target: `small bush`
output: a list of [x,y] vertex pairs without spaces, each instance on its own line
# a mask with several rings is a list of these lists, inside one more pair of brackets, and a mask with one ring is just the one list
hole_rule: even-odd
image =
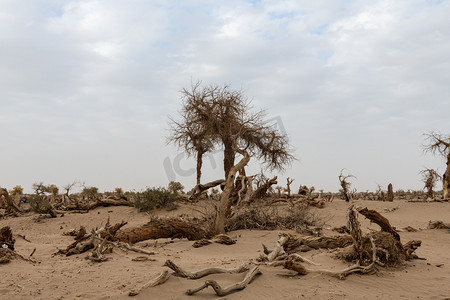
[[144,191],[140,192],[134,192],[131,196],[134,207],[138,208],[141,211],[149,211],[154,209],[163,208],[170,210],[176,209],[177,205],[176,206],[177,195],[176,193],[165,188],[149,188]]
[[31,208],[34,212],[41,213],[46,213],[51,209],[51,205],[50,202],[47,197],[43,197],[36,195],[30,195],[32,196],[28,197],[28,201]]
[[320,227],[323,225],[318,216],[314,214],[310,207],[302,205],[296,205],[290,208],[286,211],[279,211],[277,207],[267,206],[261,205],[259,202],[252,205],[235,211],[233,216],[226,220],[226,231],[232,231],[242,229],[279,230],[293,230],[303,233],[310,226]]

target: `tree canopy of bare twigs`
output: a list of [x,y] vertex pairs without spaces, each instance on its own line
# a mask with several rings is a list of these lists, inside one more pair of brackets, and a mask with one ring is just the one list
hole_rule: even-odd
[[443,188],[443,195],[444,199],[450,198],[449,192],[450,190],[450,135],[444,135],[439,133],[433,132],[429,132],[431,133],[424,134],[425,138],[425,142],[422,146],[425,153],[439,154],[440,155],[447,158],[446,166],[447,164],[446,170],[442,176]]
[[291,152],[286,135],[275,128],[265,120],[265,111],[253,111],[242,91],[231,89],[229,85],[219,86],[202,86],[200,81],[191,85],[190,89],[185,88],[181,90],[182,98],[182,107],[179,113],[180,119],[170,119],[170,135],[167,140],[182,149],[189,155],[195,155],[197,159],[197,184],[200,183],[202,160],[203,154],[223,145],[224,151],[224,166],[225,180],[233,166],[237,152],[233,147],[233,138],[238,147],[247,150],[251,156],[255,156],[263,162],[271,170],[283,168],[295,159]]

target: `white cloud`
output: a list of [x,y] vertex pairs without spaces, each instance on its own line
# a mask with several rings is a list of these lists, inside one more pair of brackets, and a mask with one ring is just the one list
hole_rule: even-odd
[[[445,1],[228,1],[219,3],[199,0],[178,3],[167,1],[36,1],[2,1],[0,20],[0,139],[10,142],[1,159],[0,185],[11,186],[22,183],[28,189],[34,181],[54,182],[61,185],[78,178],[106,190],[119,185],[128,188],[167,184],[162,160],[168,156],[173,161],[175,150],[165,142],[168,115],[175,115],[179,104],[179,90],[197,79],[216,84],[230,83],[234,88],[242,88],[257,107],[266,108],[272,116],[281,116],[301,163],[286,172],[288,176],[298,178],[295,182],[334,190],[338,188],[335,177],[341,168],[347,168],[359,177],[355,186],[365,189],[390,181],[403,188],[421,188],[417,171],[425,165],[435,167],[442,165],[441,159],[422,156],[420,146],[422,133],[431,130],[448,130],[450,56],[449,3]],[[206,171],[219,177],[221,165]],[[180,177],[188,187],[195,179]]]

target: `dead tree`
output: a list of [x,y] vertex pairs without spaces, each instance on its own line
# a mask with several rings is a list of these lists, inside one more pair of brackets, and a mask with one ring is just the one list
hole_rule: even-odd
[[430,152],[434,154],[438,153],[439,154],[447,159],[446,164],[446,169],[442,177],[443,187],[443,198],[446,199],[450,198],[450,139],[450,135],[446,136],[435,132],[430,132],[432,133],[425,134],[426,144],[423,145],[424,152]]
[[45,193],[49,190],[48,189],[42,182],[39,183],[34,183],[32,187],[35,192],[35,196],[31,197],[29,202],[31,207],[35,212],[43,214],[48,214],[53,218],[57,217],[57,214],[53,206],[48,198]]
[[24,212],[21,208],[16,205],[11,197],[8,192],[6,188],[1,188],[0,186],[0,200],[3,196],[4,197],[6,205],[6,213],[9,214],[13,214]]
[[425,184],[423,188],[427,190],[427,198],[432,199],[433,199],[434,195],[434,191],[433,190],[436,185],[437,181],[441,179],[441,176],[433,169],[425,168],[427,169],[422,170],[419,172],[422,176],[422,180]]
[[290,198],[291,196],[291,191],[290,186],[293,182],[296,179],[292,179],[288,177],[287,178],[287,185],[286,189],[287,193],[287,197]]
[[216,146],[223,146],[224,152],[224,179],[228,180],[228,175],[235,163],[235,158],[238,153],[233,146],[234,142],[260,160],[270,169],[282,169],[294,160],[286,135],[264,120],[265,112],[261,111],[252,112],[250,105],[241,91],[233,90],[228,86],[210,86],[202,87],[201,82],[197,82],[188,89],[182,89],[182,101],[181,120],[178,121],[171,119],[171,134],[168,140],[182,148],[189,154],[196,154],[198,161],[197,168],[198,174],[201,167],[200,163],[201,153],[210,151]]
[[[72,200],[70,196],[70,190],[78,183],[75,181],[71,183],[63,187],[63,189],[65,190],[65,194],[64,192],[63,196],[65,198],[64,201],[63,201],[67,208],[70,204],[70,203]],[[79,203],[78,198],[75,198],[74,201],[75,209],[79,209]]]
[[377,186],[377,189],[375,193],[376,197],[376,200],[383,201],[385,201],[386,200],[384,190],[383,192],[382,187],[379,183]]
[[394,200],[394,196],[393,187],[391,183],[390,182],[388,186],[387,197],[387,201],[392,202]]
[[358,256],[358,260],[359,264],[362,264],[363,260],[363,242],[362,233],[358,219],[357,215],[357,211],[354,209],[354,205],[350,205],[347,212],[347,227],[349,230],[353,240],[353,245],[354,249]]
[[338,176],[340,183],[342,189],[340,191],[346,202],[349,202],[351,199],[351,193],[350,189],[351,183],[349,182],[348,181],[349,178],[356,178],[355,176],[351,175],[350,174],[345,176],[342,173],[344,169],[342,169],[339,176]]
[[257,188],[254,193],[250,196],[249,201],[246,203],[250,203],[257,199],[259,199],[263,198],[267,196],[267,192],[270,188],[273,185],[277,184],[277,176],[276,176],[269,180],[268,180]]
[[233,140],[233,144],[234,150],[243,156],[241,160],[229,170],[224,189],[221,195],[219,206],[217,210],[216,218],[215,223],[215,233],[225,233],[225,219],[227,216],[231,199],[230,198],[231,193],[234,187],[234,184],[236,173],[247,165],[250,160],[250,156],[247,151],[237,147],[236,140]]

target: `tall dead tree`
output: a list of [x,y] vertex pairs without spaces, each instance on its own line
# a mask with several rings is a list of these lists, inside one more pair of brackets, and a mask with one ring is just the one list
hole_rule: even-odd
[[393,187],[391,183],[389,183],[388,186],[387,197],[387,201],[393,202],[392,201],[394,200],[394,196]]
[[424,152],[427,153],[429,152],[433,154],[437,153],[446,158],[446,169],[442,177],[443,187],[443,198],[446,199],[450,198],[449,191],[450,193],[450,135],[446,136],[435,132],[431,132],[427,134],[424,134],[426,142],[423,146]]
[[350,178],[356,178],[355,176],[348,174],[350,175],[343,175],[342,173],[344,169],[342,169],[339,176],[338,177],[339,181],[340,181],[341,189],[340,191],[346,202],[349,202],[351,199],[351,193],[350,189],[351,183],[347,180]]
[[[253,156],[261,160],[271,170],[282,169],[295,159],[291,153],[286,135],[264,120],[265,112],[261,111],[253,112],[247,100],[241,91],[233,90],[228,86],[210,86],[202,87],[199,81],[188,89],[182,89],[182,108],[180,112],[180,120],[171,119],[171,133],[167,140],[184,149],[187,154],[197,154],[197,181],[201,172],[201,155],[212,150],[215,146],[224,148],[224,179],[228,180],[228,175],[234,163],[237,152],[233,146],[234,140],[241,149],[245,149]],[[244,170],[241,175],[245,174]]]
[[436,185],[437,181],[441,179],[441,176],[433,169],[425,168],[427,169],[422,170],[419,172],[422,176],[422,180],[424,183],[424,187],[427,191],[427,198],[432,199],[433,199],[434,195],[434,190],[433,190]]

